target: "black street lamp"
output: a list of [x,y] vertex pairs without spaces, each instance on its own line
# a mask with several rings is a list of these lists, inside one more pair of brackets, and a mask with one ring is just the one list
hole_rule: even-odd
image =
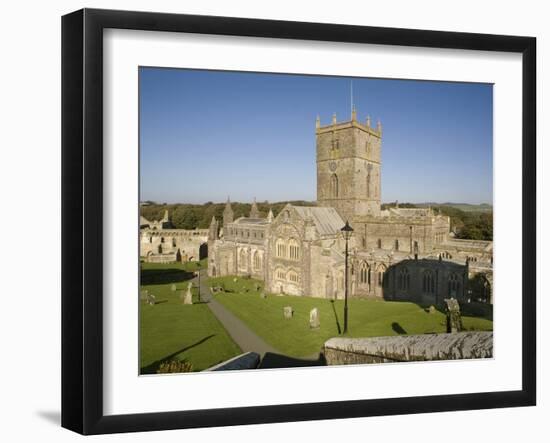
[[348,242],[353,232],[353,228],[349,224],[347,220],[345,226],[341,230],[343,236],[345,240],[345,289],[344,312],[344,322],[343,333],[345,334],[347,333],[348,319]]

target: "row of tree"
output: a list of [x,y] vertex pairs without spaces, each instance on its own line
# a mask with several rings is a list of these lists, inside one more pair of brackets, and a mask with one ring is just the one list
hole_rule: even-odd
[[[218,203],[208,202],[202,205],[194,204],[160,204],[152,202],[147,202],[140,206],[140,214],[150,221],[162,219],[165,210],[169,211],[171,221],[175,228],[182,229],[208,228],[214,215],[221,222],[225,203]],[[493,211],[488,212],[463,211],[452,206],[440,205],[431,208],[451,218],[451,228],[457,238],[480,240],[493,240]],[[275,217],[288,202],[300,206],[315,206],[315,202],[301,201],[287,201],[272,203],[266,201],[256,203],[262,216],[266,217],[271,209]],[[251,203],[242,203],[236,202],[231,204],[235,218],[250,215]],[[398,207],[407,208],[415,208],[413,203],[400,203]],[[382,209],[393,206],[393,204],[383,204]]]
[[[202,205],[192,204],[159,204],[152,202],[147,202],[140,206],[140,214],[147,219],[151,221],[158,220],[163,217],[165,210],[169,211],[171,221],[175,228],[182,229],[201,229],[208,228],[213,216],[221,222],[223,213],[225,207],[225,203],[218,203],[208,202]],[[266,201],[256,203],[262,217],[266,217],[271,209],[275,217],[288,203],[300,206],[315,206],[315,202],[299,201],[287,201],[271,203]],[[249,216],[252,204],[248,203],[231,202],[231,207],[234,214],[234,219],[244,216]]]

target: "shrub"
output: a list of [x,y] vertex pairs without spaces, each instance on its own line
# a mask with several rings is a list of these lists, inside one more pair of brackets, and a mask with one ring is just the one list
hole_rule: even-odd
[[193,370],[192,364],[184,360],[181,361],[177,360],[170,360],[172,361],[162,362],[157,370],[158,375],[159,374],[175,373],[192,372]]

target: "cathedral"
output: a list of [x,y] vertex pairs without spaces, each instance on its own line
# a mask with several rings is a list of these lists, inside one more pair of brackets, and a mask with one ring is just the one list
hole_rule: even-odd
[[316,127],[317,206],[309,207],[288,204],[275,218],[271,210],[266,218],[261,217],[255,202],[248,217],[235,218],[228,198],[221,222],[213,217],[208,234],[208,274],[213,277],[231,275],[248,276],[265,281],[265,290],[270,293],[338,299],[345,296],[345,242],[341,229],[348,221],[354,231],[349,241],[348,282],[349,295],[353,297],[376,297],[388,300],[409,300],[429,304],[441,303],[446,298],[453,297],[463,301],[477,300],[492,303],[492,242],[454,239],[450,234],[450,218],[435,212],[430,208],[399,208],[398,204],[385,210],[381,210],[381,164],[382,126],[379,121],[374,128],[369,118],[360,123],[354,109],[350,121],[338,122],[334,114],[330,125],[322,126],[318,117]]

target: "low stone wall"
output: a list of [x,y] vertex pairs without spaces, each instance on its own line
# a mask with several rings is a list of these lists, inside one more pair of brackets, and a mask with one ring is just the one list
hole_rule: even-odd
[[260,362],[260,354],[253,352],[248,352],[239,355],[233,358],[214,366],[207,369],[204,371],[216,371],[233,370],[252,369],[256,369]]
[[375,363],[441,360],[466,359],[491,358],[493,354],[493,332],[473,331],[467,332],[383,337],[365,338],[333,338],[324,343],[324,354],[328,365],[337,365]]

